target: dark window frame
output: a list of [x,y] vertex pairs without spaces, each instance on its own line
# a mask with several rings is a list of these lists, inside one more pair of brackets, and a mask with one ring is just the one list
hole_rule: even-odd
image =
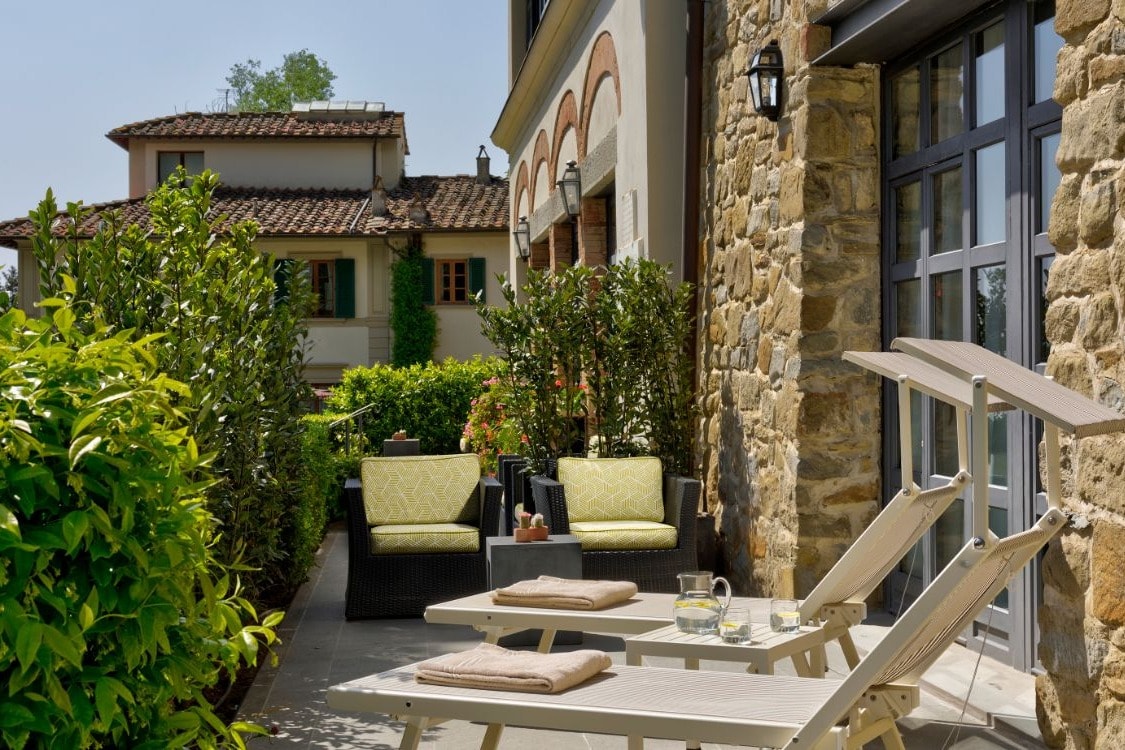
[[[205,166],[205,152],[202,150],[172,150],[168,151],[158,151],[156,159],[157,179],[157,184],[162,184],[173,172],[176,166],[183,167],[188,178],[202,171]],[[188,156],[198,156],[200,161],[201,167],[199,171],[190,171],[186,162]],[[174,165],[165,173],[162,163],[163,159],[168,156],[178,156],[176,165]]]

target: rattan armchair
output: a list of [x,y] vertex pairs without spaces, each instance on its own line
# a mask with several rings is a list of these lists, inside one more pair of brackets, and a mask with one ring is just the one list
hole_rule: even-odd
[[[663,477],[663,523],[676,528],[676,547],[664,549],[582,549],[583,578],[594,580],[627,580],[636,583],[641,591],[674,593],[680,591],[676,574],[697,569],[696,515],[702,485],[698,480],[665,473]],[[531,477],[531,490],[535,511],[541,513],[552,534],[571,534],[565,486],[554,479],[542,475]]]
[[[460,552],[429,552],[422,548],[417,551],[378,553],[373,549],[373,532],[376,527],[371,522],[363,494],[371,494],[371,483],[349,478],[345,485],[348,529],[349,559],[345,612],[346,619],[389,617],[414,617],[422,615],[427,605],[487,590],[486,537],[495,534],[499,521],[502,487],[493,477],[481,478],[467,504],[469,515],[460,523],[476,527],[476,550]],[[368,469],[367,462],[405,462],[447,458],[439,456],[364,459],[364,470]],[[417,501],[413,497],[404,502],[402,497],[392,500],[408,508]],[[425,519],[408,519],[410,524],[423,524]],[[378,498],[369,498],[368,502],[379,502]]]

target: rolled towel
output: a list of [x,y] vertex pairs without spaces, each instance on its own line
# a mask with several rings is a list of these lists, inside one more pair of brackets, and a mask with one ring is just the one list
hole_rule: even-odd
[[637,593],[637,585],[628,581],[612,581],[565,579],[549,576],[541,576],[537,579],[521,581],[493,591],[491,597],[494,603],[499,604],[565,609],[596,610],[627,600]]
[[472,650],[448,654],[421,662],[416,666],[415,677],[417,682],[454,686],[542,693],[556,693],[578,684],[606,669],[611,665],[611,660],[604,652],[587,649],[568,652],[542,654],[537,652],[513,651],[492,644],[482,643]]

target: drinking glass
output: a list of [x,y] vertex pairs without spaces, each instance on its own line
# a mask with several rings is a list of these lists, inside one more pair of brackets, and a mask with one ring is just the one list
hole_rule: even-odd
[[720,620],[719,633],[724,642],[734,644],[750,643],[751,628],[749,610],[745,608],[727,608]]
[[797,632],[800,625],[800,616],[796,599],[772,599],[770,607],[770,627],[774,632],[785,633]]

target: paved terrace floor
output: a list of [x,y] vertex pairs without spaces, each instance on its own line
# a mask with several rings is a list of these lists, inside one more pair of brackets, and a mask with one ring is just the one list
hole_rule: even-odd
[[[380,750],[399,747],[402,725],[383,715],[334,712],[325,703],[328,686],[444,653],[468,649],[481,641],[481,635],[467,626],[431,625],[419,618],[347,622],[343,615],[348,542],[342,529],[330,530],[309,581],[301,588],[279,630],[282,640],[277,668],[263,665],[241,708],[240,717],[274,729],[276,736],[251,740],[252,749]],[[899,725],[909,750],[1009,750],[1045,747],[1035,728],[1033,678],[983,657],[955,644],[925,676],[921,707]],[[505,728],[500,748],[546,750],[625,749],[625,737]],[[466,750],[479,747],[485,726],[463,722],[451,722],[429,729],[421,746],[429,750]],[[615,663],[624,663],[624,645],[621,638],[586,634],[583,644],[558,648],[596,648],[608,652]],[[879,638],[885,626],[867,624],[860,627],[856,639],[861,650]],[[683,747],[683,743],[648,739],[646,749],[663,750]],[[703,661],[701,669],[742,669],[737,664]],[[839,652],[829,654],[833,670],[839,674],[843,659]],[[965,694],[975,667],[977,674],[966,706]],[[653,659],[647,663],[676,667],[673,660]],[[727,746],[704,745],[709,750]],[[878,740],[867,747],[879,748]],[[789,665],[778,665],[779,673]]]

